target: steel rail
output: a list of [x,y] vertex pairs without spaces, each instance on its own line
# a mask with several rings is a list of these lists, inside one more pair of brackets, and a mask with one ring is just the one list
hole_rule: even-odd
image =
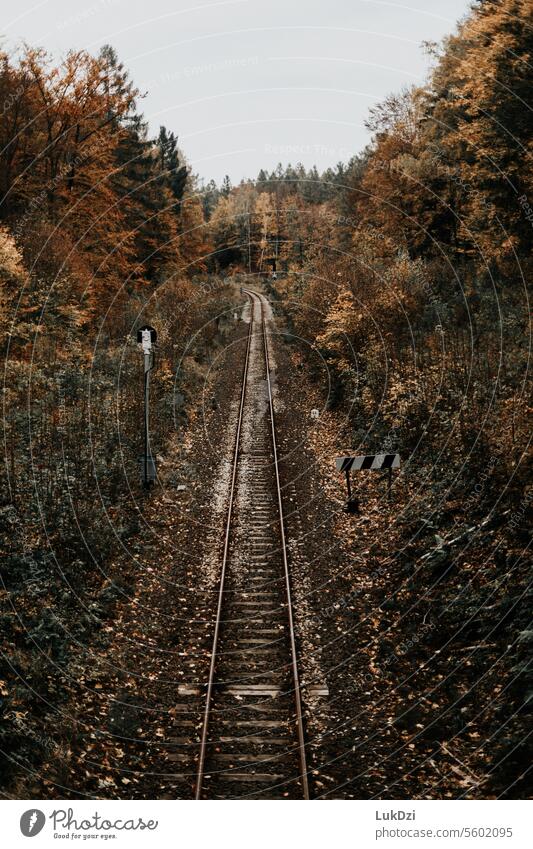
[[216,668],[217,651],[224,595],[224,589],[231,534],[234,495],[237,475],[241,434],[254,320],[254,301],[256,297],[260,307],[260,311],[267,384],[278,507],[281,545],[287,602],[287,608],[291,653],[291,663],[294,686],[294,692],[300,771],[303,799],[310,799],[305,744],[305,739],[293,614],[290,576],[287,552],[278,458],[275,421],[270,372],[270,364],[268,348],[268,338],[263,299],[256,293],[243,288],[242,292],[250,298],[251,312],[244,366],[237,428],[234,447],[232,475],[229,496],[217,608],[215,626],[209,672],[195,788],[195,799],[200,801],[202,793],[211,707]]
[[195,789],[195,800],[200,800],[201,796],[203,783],[210,714],[216,665],[216,661],[223,601],[226,571],[229,549],[234,495],[238,465],[240,441],[247,381],[253,325],[253,301],[250,297],[251,312],[244,366],[243,370],[241,394],[233,457],[233,464],[224,542],[216,617],[205,704]]
[[282,557],[283,561],[287,602],[287,609],[290,639],[292,672],[294,685],[294,697],[295,705],[301,780],[303,797],[306,801],[310,798],[305,743],[305,739],[296,642],[292,604],[292,594],[285,533],[285,524],[280,480],[275,419],[270,372],[270,365],[268,345],[268,336],[265,318],[264,304],[261,296],[257,295],[261,308],[261,319],[267,380],[267,384],[271,426],[272,444],[278,505]]

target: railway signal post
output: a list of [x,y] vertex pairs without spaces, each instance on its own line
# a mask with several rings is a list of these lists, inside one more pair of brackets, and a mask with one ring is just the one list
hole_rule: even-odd
[[149,396],[150,374],[155,365],[155,352],[154,348],[157,338],[157,334],[154,328],[148,325],[145,325],[137,331],[137,341],[141,348],[143,354],[144,366],[144,453],[141,459],[143,488],[148,489],[154,484],[156,476],[155,462],[151,454],[149,435]]

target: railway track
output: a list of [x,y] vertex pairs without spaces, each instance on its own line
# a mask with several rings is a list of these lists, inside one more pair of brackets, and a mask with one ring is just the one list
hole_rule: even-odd
[[[259,294],[244,290],[250,301],[250,315],[231,474],[210,662],[197,751],[174,756],[195,772],[194,798],[310,798],[297,652],[279,470],[267,320],[268,303]],[[182,735],[196,722],[190,720],[202,688],[181,689],[185,700],[178,706],[177,725],[182,724]]]

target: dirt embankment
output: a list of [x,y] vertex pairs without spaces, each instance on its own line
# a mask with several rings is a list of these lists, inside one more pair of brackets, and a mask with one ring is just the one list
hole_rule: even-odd
[[498,502],[489,512],[483,499],[447,501],[439,489],[433,489],[430,466],[405,465],[394,477],[392,500],[388,502],[386,475],[364,471],[352,476],[362,511],[355,517],[342,512],[346,484],[335,471],[334,457],[350,447],[351,434],[348,421],[339,410],[328,410],[328,374],[324,363],[302,341],[292,338],[279,314],[277,391],[279,399],[278,429],[284,448],[283,479],[295,509],[288,516],[289,536],[299,553],[297,579],[306,590],[307,619],[302,633],[303,661],[309,672],[318,664],[330,693],[309,725],[321,794],[328,797],[371,798],[519,798],[527,793],[526,771],[528,762],[527,651],[530,644],[527,551],[530,535],[517,515]]
[[[177,411],[179,426],[158,453],[158,485],[146,496],[134,481],[122,517],[113,514],[110,520],[131,526],[130,533],[121,537],[116,552],[79,602],[69,621],[50,611],[69,644],[63,664],[49,663],[43,674],[54,677],[54,695],[46,707],[16,718],[22,730],[30,729],[30,743],[40,757],[30,769],[20,757],[20,767],[12,765],[14,796],[22,798],[161,798],[168,794],[169,780],[161,772],[179,683],[202,679],[210,644],[210,623],[204,613],[210,608],[217,563],[208,554],[217,543],[224,502],[227,462],[233,443],[233,427],[247,327],[239,318],[242,298],[235,289],[235,312],[218,321],[216,335],[208,331],[210,350],[202,346],[200,360],[194,361],[194,351],[189,352],[187,409]],[[74,638],[77,622],[88,620],[80,638]]]

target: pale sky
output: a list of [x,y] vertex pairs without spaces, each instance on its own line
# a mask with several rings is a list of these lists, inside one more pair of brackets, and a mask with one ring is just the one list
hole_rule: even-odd
[[194,170],[206,179],[221,180],[227,172],[234,183],[245,177],[256,177],[261,167],[272,169],[279,161],[315,165],[321,170],[360,151],[369,140],[363,123],[370,107],[403,86],[423,82],[430,61],[421,48],[422,41],[439,41],[469,9],[466,0],[406,0],[255,0],[40,0],[19,0],[15,3],[5,1],[1,31],[6,49],[15,48],[23,39],[60,57],[70,48],[84,48],[95,54],[104,43],[112,43],[139,89],[147,94],[140,104],[154,134],[162,123],[175,133]]

